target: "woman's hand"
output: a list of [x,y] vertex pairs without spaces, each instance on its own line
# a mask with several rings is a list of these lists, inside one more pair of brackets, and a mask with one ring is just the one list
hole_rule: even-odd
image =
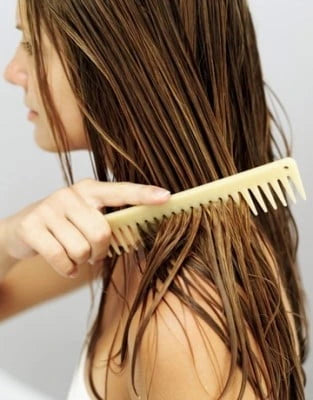
[[32,204],[16,214],[1,221],[5,224],[5,247],[9,255],[17,259],[29,258],[39,254],[60,274],[66,277],[77,271],[77,266],[88,261],[95,264],[107,256],[111,234],[111,229],[103,214],[99,211],[104,207],[129,205],[156,204],[161,204],[167,201],[171,196],[157,197],[156,190],[163,190],[158,187],[127,182],[101,182],[88,178],[82,180],[71,186],[58,190],[47,197]]

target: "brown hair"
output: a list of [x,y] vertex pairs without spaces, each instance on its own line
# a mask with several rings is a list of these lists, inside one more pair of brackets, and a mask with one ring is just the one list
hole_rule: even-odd
[[[246,0],[113,0],[27,0],[27,17],[33,43],[36,69],[43,99],[51,124],[62,143],[60,157],[67,156],[64,129],[56,113],[49,93],[41,50],[41,25],[45,28],[60,56],[83,115],[85,130],[95,161],[97,180],[109,181],[109,165],[116,181],[128,181],[165,187],[174,193],[260,165],[291,154],[285,135],[268,106],[253,22]],[[238,207],[231,199],[226,203],[211,203],[157,222],[141,233],[145,244],[146,267],[127,321],[121,346],[121,366],[125,363],[128,346],[127,339],[131,321],[140,306],[146,304],[149,293],[156,294],[156,281],[161,282],[157,303],[142,315],[138,328],[132,364],[132,377],[137,353],[143,333],[166,293],[171,292],[214,330],[228,346],[232,356],[231,376],[237,363],[243,371],[242,389],[249,380],[258,397],[264,398],[256,368],[257,361],[247,331],[240,328],[246,323],[260,348],[267,369],[266,382],[273,399],[304,399],[305,374],[302,366],[307,354],[307,322],[304,296],[297,264],[298,231],[290,209],[280,205],[275,212],[266,200],[270,212],[253,216],[244,201]],[[106,293],[117,258],[105,259],[102,277],[103,287],[98,315],[92,328],[88,357],[93,356],[106,299]],[[180,283],[179,279],[188,288],[196,290],[217,315],[224,316],[226,323],[223,329],[213,323],[209,315]],[[298,358],[289,318],[281,300],[280,279],[290,302],[300,349]],[[205,284],[214,287],[224,305],[222,309],[205,292]],[[273,135],[275,126],[282,135],[286,152],[281,151]],[[67,172],[62,164],[68,185],[73,184],[71,169],[67,161]],[[129,263],[131,256],[124,253],[123,263]],[[109,207],[104,210],[110,212],[123,207]],[[243,398],[243,389],[238,398]]]

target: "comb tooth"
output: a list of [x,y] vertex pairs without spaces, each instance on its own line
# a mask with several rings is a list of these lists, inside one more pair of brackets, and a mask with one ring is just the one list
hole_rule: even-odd
[[277,205],[270,189],[268,183],[267,183],[260,184],[260,185],[265,195],[271,204],[272,206],[275,210],[277,209]]
[[133,229],[134,229],[135,237],[144,248],[145,246],[145,245],[142,239],[137,225],[135,225]]
[[254,215],[258,215],[258,213],[256,209],[252,199],[247,189],[241,189],[240,191],[242,194],[244,198],[248,204],[250,208],[254,214]]
[[253,186],[250,188],[256,199],[262,208],[264,212],[268,212],[267,208],[262,196],[258,187],[257,186]]
[[[121,255],[121,252],[118,246],[117,242],[113,236],[112,234],[111,241],[112,247],[114,248],[115,252],[119,255]],[[115,232],[114,233],[115,235]]]
[[280,179],[289,196],[294,203],[296,203],[296,199],[294,193],[287,177],[285,176],[283,177],[280,178]]
[[284,206],[287,206],[287,203],[283,193],[279,185],[278,181],[274,179],[274,180],[270,182],[270,183],[273,188],[273,189],[278,196],[281,202]]
[[290,170],[290,177],[295,185],[298,191],[303,199],[306,200],[306,196],[305,192],[300,175],[297,168],[294,168]]
[[238,193],[239,192],[234,192],[230,194],[233,199],[237,205],[240,205],[240,197]]
[[132,234],[130,226],[124,225],[121,229],[122,231],[124,236],[128,242],[128,246],[129,245],[133,247],[137,250],[138,250],[137,246],[136,245],[135,239],[133,234]]
[[[135,224],[132,228],[134,233],[133,234],[130,232],[130,228],[127,226],[123,226],[119,228],[135,249],[136,250],[138,250],[138,248],[136,240],[137,238],[144,248],[144,244],[141,239],[138,229],[136,225]],[[125,242],[123,237],[122,234],[117,231],[118,228],[114,230],[114,236],[117,237],[125,249],[126,252],[129,252],[128,249],[127,245],[125,245]],[[112,235],[111,240],[111,246],[113,247],[117,254],[121,255],[117,242]],[[113,256],[113,254],[110,248],[107,254],[111,259]]]
[[129,252],[129,250],[128,245],[123,235],[123,232],[121,226],[119,229],[114,232],[119,243],[128,254]]
[[[264,211],[268,208],[267,199],[276,210],[278,202],[277,203],[276,195],[284,206],[287,206],[287,193],[292,197],[292,192],[286,180],[278,181],[281,176],[286,176],[292,180],[296,188],[304,199],[306,198],[299,173],[295,162],[291,157],[276,161],[245,171],[240,172],[234,176],[230,176],[178,193],[173,194],[167,204],[149,206],[143,205],[130,207],[127,209],[116,211],[105,216],[111,227],[113,232],[125,225],[133,225],[134,238],[145,246],[139,233],[148,230],[150,225],[145,223],[149,220],[153,223],[152,218],[160,219],[164,217],[171,217],[171,214],[180,213],[183,208],[188,213],[190,206],[194,208],[212,201],[216,201],[220,198],[224,200],[231,196],[236,203],[240,203],[243,198],[255,216],[259,214],[256,208],[258,202]],[[112,245],[111,249],[120,254],[115,237],[112,241]],[[127,230],[125,230],[124,239],[129,238]],[[285,183],[286,191],[283,187]]]

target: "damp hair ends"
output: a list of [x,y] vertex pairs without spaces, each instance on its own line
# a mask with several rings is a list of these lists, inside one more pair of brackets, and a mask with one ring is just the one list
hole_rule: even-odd
[[[95,177],[102,181],[110,181],[109,166],[116,181],[128,181],[165,187],[174,193],[273,161],[277,157],[291,156],[291,149],[280,126],[285,149],[279,149],[272,130],[279,125],[267,104],[266,93],[268,86],[264,83],[255,30],[247,2],[243,0],[170,0],[113,0],[95,2],[83,0],[27,0],[27,11],[38,80],[52,129],[61,136],[60,158],[66,156],[66,139],[49,93],[40,43],[40,28],[44,28],[61,56],[68,73],[68,77],[84,118],[84,124],[93,157]],[[128,338],[135,316],[141,315],[135,330],[135,347],[130,361],[133,378],[142,339],[169,293],[190,308],[195,317],[207,324],[224,342],[231,354],[231,366],[224,379],[225,385],[218,398],[226,392],[237,365],[242,370],[242,387],[237,400],[243,399],[245,386],[249,383],[259,399],[266,399],[263,381],[272,400],[304,399],[305,372],[302,366],[308,351],[308,327],[305,298],[297,260],[298,230],[289,205],[254,216],[244,203],[239,207],[230,200],[226,203],[213,203],[189,214],[174,215],[143,232],[145,265],[138,291],[130,308],[119,351],[110,361],[117,356],[123,369],[128,358]],[[117,257],[105,260],[101,276],[102,292],[95,321],[88,334],[90,341],[87,355],[92,362],[100,332],[101,317],[106,306],[106,290],[110,285]],[[138,254],[124,254],[122,256],[126,274],[132,262],[139,266]],[[67,159],[63,172],[69,184],[73,182],[71,166]],[[282,287],[292,310],[287,311],[283,304]],[[220,323],[214,323],[209,312],[214,312]],[[96,398],[101,399],[88,375]],[[105,399],[107,395],[108,374],[105,378]],[[148,301],[152,294],[158,301]],[[107,213],[121,208],[110,207]]]

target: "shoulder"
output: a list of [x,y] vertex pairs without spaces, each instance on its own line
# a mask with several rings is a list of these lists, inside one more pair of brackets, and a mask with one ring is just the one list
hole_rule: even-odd
[[[143,335],[137,358],[135,370],[135,387],[142,399],[159,400],[179,400],[190,399],[205,400],[218,398],[225,386],[231,364],[231,354],[223,341],[211,326],[215,324],[217,328],[224,332],[223,326],[224,322],[220,299],[213,287],[207,286],[206,291],[206,301],[195,291],[192,295],[201,313],[201,308],[206,311],[210,321],[206,322],[193,311],[190,306],[185,304],[172,293],[167,291],[153,316],[149,321]],[[222,398],[226,400],[237,398],[240,390],[241,380],[241,370],[236,369],[232,386]],[[139,311],[129,336],[129,343],[131,360],[136,340],[139,317]],[[249,400],[256,399],[248,383],[244,399]],[[131,399],[137,399],[130,382],[129,389]],[[150,297],[146,309],[153,303],[152,297]]]

